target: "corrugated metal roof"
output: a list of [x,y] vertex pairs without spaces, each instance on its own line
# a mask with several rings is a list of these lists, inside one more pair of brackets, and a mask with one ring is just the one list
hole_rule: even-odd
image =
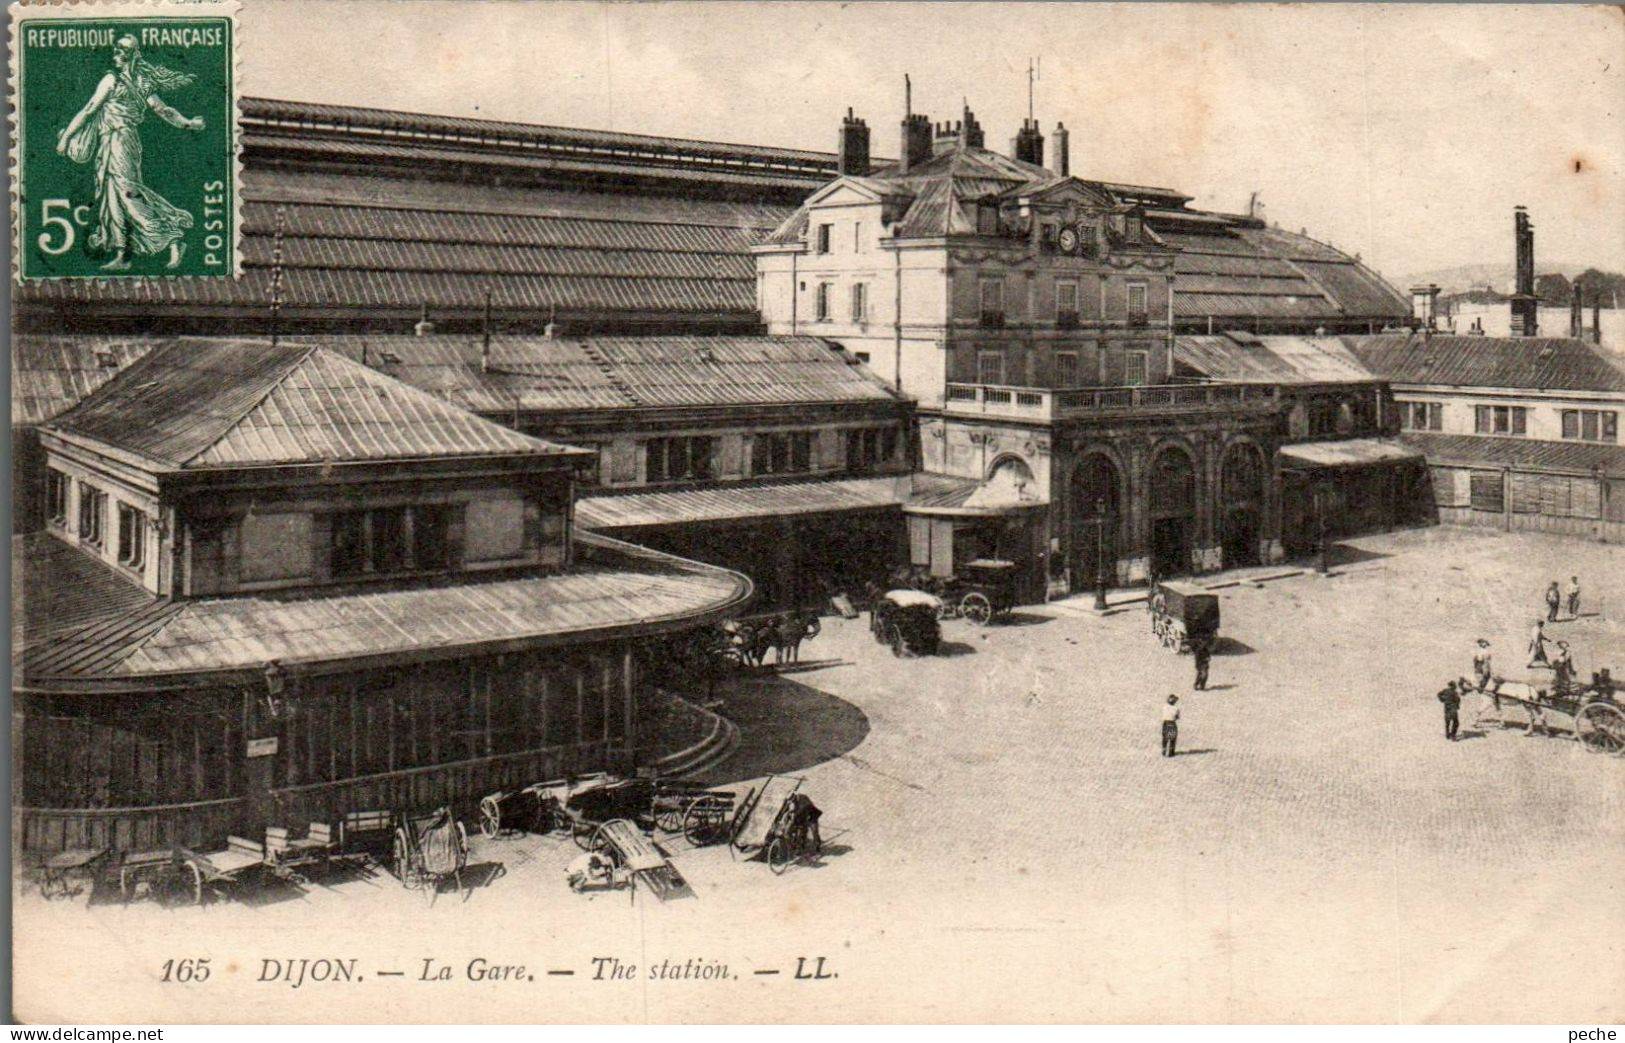
[[570,450],[490,422],[339,355],[296,342],[278,344],[197,338],[173,341],[153,351],[49,425],[50,429],[94,439],[144,456],[170,467],[201,468],[346,460],[370,460],[503,454],[557,454]]
[[1366,383],[1378,380],[1341,341],[1332,337],[1256,336],[1248,335],[1242,343],[1223,334],[1208,335],[1180,335],[1175,338],[1175,364],[1215,381],[1271,384]]
[[575,512],[578,524],[587,528],[613,531],[633,528],[863,510],[898,506],[909,497],[910,475],[794,482],[767,485],[711,487],[674,491],[640,492],[578,499]]
[[1424,454],[1430,464],[1491,467],[1512,467],[1534,471],[1546,471],[1579,475],[1602,474],[1612,478],[1625,478],[1625,446],[1577,442],[1556,442],[1507,437],[1406,432],[1401,439]]
[[38,531],[12,538],[13,585],[12,600],[13,652],[60,634],[98,624],[112,618],[124,619],[157,603],[157,599],[129,577],[86,552],[72,546],[48,532]]
[[602,630],[649,627],[726,610],[749,598],[750,582],[736,573],[584,535],[580,540],[595,562],[561,575],[511,577],[371,592],[287,597],[245,596],[177,602],[165,606],[166,614],[155,623],[134,612],[113,617],[117,625],[86,628],[43,641],[24,652],[25,672],[29,678],[129,679],[170,674],[258,669],[273,658],[286,666],[374,656],[440,652],[448,648],[529,639],[588,637]]
[[1249,318],[1314,319],[1338,319],[1344,316],[1322,296],[1316,293],[1309,293],[1302,296],[1276,296],[1251,294],[1241,291],[1226,294],[1192,293],[1181,292],[1177,278],[1175,282],[1174,306],[1177,318],[1196,320],[1208,317],[1219,319]]
[[1372,438],[1358,438],[1336,441],[1299,443],[1283,446],[1279,452],[1283,459],[1322,468],[1359,467],[1391,463],[1420,458],[1421,452],[1394,439]]
[[72,406],[163,341],[150,338],[100,337],[91,335],[59,336],[13,335],[11,346],[12,426],[37,425],[49,420]]
[[1574,339],[1437,335],[1427,337],[1412,333],[1345,337],[1347,345],[1378,377],[1397,384],[1411,384],[1586,391],[1614,394],[1625,393],[1625,374],[1603,351],[1584,341]]
[[307,338],[358,360],[364,355],[373,367],[471,410],[492,413],[621,408],[899,401],[899,395],[831,343],[815,337],[684,336],[648,337],[532,338],[498,337],[493,340],[488,365],[482,366],[480,337],[421,336]]

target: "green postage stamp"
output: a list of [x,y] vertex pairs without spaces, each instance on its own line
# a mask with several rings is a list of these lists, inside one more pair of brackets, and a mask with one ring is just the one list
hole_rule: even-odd
[[208,2],[92,3],[20,5],[13,8],[11,68],[14,276],[24,281],[67,278],[234,277],[239,270],[239,184],[235,5]]

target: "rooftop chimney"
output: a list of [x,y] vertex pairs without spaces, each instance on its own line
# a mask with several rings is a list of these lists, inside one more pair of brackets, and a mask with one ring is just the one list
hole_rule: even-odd
[[1018,161],[1043,167],[1044,140],[1036,120],[1030,118],[1023,121],[1022,127],[1012,142],[1011,156]]
[[1437,302],[1441,289],[1437,284],[1431,284],[1411,286],[1410,291],[1412,300],[1413,318],[1421,330],[1428,332],[1437,330]]
[[913,114],[911,102],[911,82],[905,74],[905,106],[906,114],[901,126],[901,142],[899,172],[906,173],[930,159],[932,155],[932,125],[926,114]]
[[1582,339],[1584,335],[1583,294],[1582,288],[1576,283],[1572,288],[1570,323],[1570,337],[1576,339]]
[[838,146],[838,173],[842,175],[867,176],[870,168],[870,132],[864,120],[853,116],[853,111],[850,107],[841,125]]
[[973,148],[985,148],[985,140],[983,132],[966,100],[963,107],[962,120],[959,125],[959,139],[962,146]]
[[422,307],[419,320],[414,326],[414,333],[418,336],[427,336],[433,334],[435,327],[433,323],[429,320],[427,303],[424,303]]
[[1058,122],[1053,134],[1055,171],[1058,175],[1065,177],[1069,176],[1069,133],[1063,123]]
[[1511,300],[1511,335],[1516,336],[1536,336],[1538,332],[1538,299],[1534,293],[1534,230],[1525,207],[1521,205],[1515,207],[1516,263],[1516,288]]

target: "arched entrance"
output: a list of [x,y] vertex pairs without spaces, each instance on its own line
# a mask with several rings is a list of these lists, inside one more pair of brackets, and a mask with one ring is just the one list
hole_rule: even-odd
[[1102,577],[1108,587],[1115,581],[1121,506],[1119,472],[1110,459],[1103,454],[1095,453],[1084,458],[1074,470],[1069,493],[1071,587],[1075,591],[1096,589]]
[[1266,499],[1263,456],[1257,446],[1239,442],[1227,451],[1223,463],[1221,480],[1222,496],[1221,540],[1223,568],[1235,568],[1261,564],[1259,550]]
[[1197,526],[1194,466],[1190,455],[1180,447],[1170,446],[1160,451],[1152,461],[1149,504],[1151,547],[1151,570],[1157,578],[1189,573]]

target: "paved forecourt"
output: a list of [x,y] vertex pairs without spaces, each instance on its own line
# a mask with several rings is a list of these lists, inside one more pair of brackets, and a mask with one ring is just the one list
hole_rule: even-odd
[[[266,956],[346,955],[418,978],[425,958],[454,968],[442,994],[394,978],[298,990],[301,1017],[425,1013],[438,994],[448,1018],[744,1019],[977,1018],[1198,1021],[1619,1021],[1625,969],[1618,927],[1625,919],[1625,760],[1587,754],[1574,743],[1473,726],[1474,704],[1463,706],[1463,741],[1445,742],[1436,689],[1469,670],[1475,637],[1490,638],[1499,671],[1523,675],[1523,644],[1546,582],[1578,573],[1587,592],[1581,618],[1551,628],[1571,644],[1583,674],[1606,664],[1625,674],[1625,550],[1537,536],[1427,529],[1350,541],[1329,579],[1311,574],[1221,589],[1224,624],[1208,692],[1191,692],[1192,662],[1157,645],[1142,604],[1095,616],[1087,598],[1022,609],[1004,626],[946,622],[944,655],[898,660],[869,637],[866,621],[827,620],[794,672],[728,685],[724,709],[743,729],[742,748],[707,778],[731,786],[769,771],[797,771],[823,809],[828,857],[780,876],[718,848],[673,852],[698,897],[670,904],[570,895],[562,871],[577,849],[552,837],[480,842],[473,855],[491,879],[462,904],[449,892],[431,909],[386,877],[347,881],[274,904],[221,903],[205,909],[29,903],[34,926],[86,942],[73,965],[18,961],[20,974],[153,971],[190,936],[256,978]],[[286,983],[188,992],[193,1017],[253,1017],[256,1003],[287,1005]],[[466,980],[471,958],[527,963],[535,982],[495,986]],[[724,980],[648,980],[649,966],[690,960],[726,964]],[[1170,691],[1181,696],[1180,756],[1158,756],[1159,709]],[[595,982],[596,955],[639,965],[631,979]],[[818,958],[839,979],[796,980],[797,957]]]

